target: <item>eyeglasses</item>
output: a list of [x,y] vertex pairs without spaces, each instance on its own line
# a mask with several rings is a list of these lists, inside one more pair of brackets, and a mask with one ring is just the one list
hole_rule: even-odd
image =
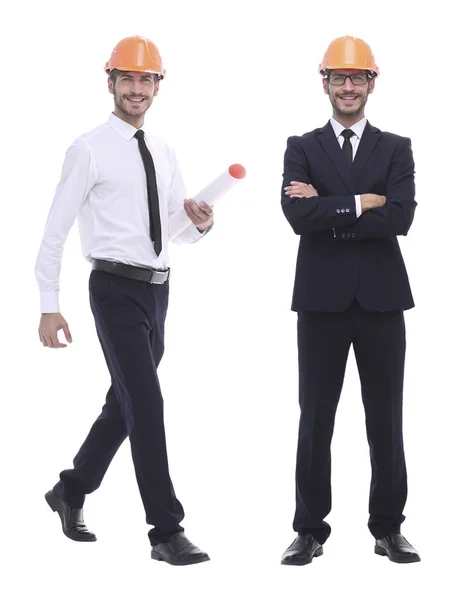
[[340,86],[344,85],[348,77],[353,85],[358,86],[365,85],[371,77],[368,73],[361,72],[348,75],[345,74],[331,73],[326,76],[327,81],[328,80],[329,85]]

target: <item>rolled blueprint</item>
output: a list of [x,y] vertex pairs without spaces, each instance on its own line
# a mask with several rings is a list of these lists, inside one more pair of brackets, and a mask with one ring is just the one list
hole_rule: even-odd
[[218,199],[238,183],[246,174],[245,168],[239,164],[232,165],[217,177],[197,194],[192,198],[200,205],[202,201],[212,206],[216,203]]
[[[200,205],[203,202],[212,206],[227,192],[235,186],[239,181],[245,177],[246,171],[242,165],[238,164],[234,164],[224,171],[192,198]],[[182,210],[171,217],[169,221],[169,237],[171,239],[178,235],[192,223],[183,208]]]

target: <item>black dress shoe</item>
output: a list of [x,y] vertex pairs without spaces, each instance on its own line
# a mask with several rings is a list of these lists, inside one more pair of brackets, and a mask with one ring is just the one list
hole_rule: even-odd
[[392,561],[398,563],[405,563],[418,562],[421,560],[419,555],[417,552],[401,534],[391,534],[381,539],[377,540],[374,549],[375,553],[382,556],[387,556]]
[[151,554],[152,559],[160,561],[164,561],[172,565],[178,566],[189,565],[204,562],[210,560],[208,554],[202,551],[188,540],[183,532],[178,532],[171,537],[167,542],[161,542],[153,546]]
[[323,553],[323,546],[310,534],[299,534],[292,544],[287,548],[282,557],[281,564],[286,565],[305,565],[311,563],[314,557],[320,557]]
[[57,512],[61,520],[63,533],[69,538],[75,541],[90,542],[96,541],[96,537],[94,533],[90,532],[85,525],[83,518],[83,510],[69,507],[63,500],[59,498],[50,490],[45,494],[45,498],[51,509],[55,512]]

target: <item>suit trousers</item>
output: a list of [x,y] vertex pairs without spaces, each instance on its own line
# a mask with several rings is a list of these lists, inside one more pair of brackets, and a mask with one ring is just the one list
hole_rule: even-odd
[[184,530],[179,524],[184,517],[183,507],[176,497],[169,472],[163,414],[163,400],[156,370],[164,353],[164,327],[168,304],[169,282],[162,284],[151,284],[92,269],[89,280],[90,303],[94,318],[97,332],[111,377],[112,384],[107,394],[101,413],[92,426],[85,441],[73,461],[74,468],[62,471],[58,482],[53,490],[73,508],[82,508],[85,496],[98,488],[116,452],[125,439],[129,438],[136,477],[148,524],[155,525],[148,534],[152,545],[167,539],[176,532]]
[[330,525],[324,520],[331,510],[331,446],[336,410],[342,389],[349,350],[352,343],[360,378],[372,472],[370,490],[368,527],[376,540],[392,533],[398,533],[404,518],[403,511],[407,496],[407,480],[402,431],[402,408],[405,353],[405,327],[403,311],[367,312],[355,300],[347,311],[330,313],[303,311],[298,313],[299,397],[301,414],[299,428],[296,468],[296,508],[293,525],[295,532],[312,534],[322,544],[331,533]]

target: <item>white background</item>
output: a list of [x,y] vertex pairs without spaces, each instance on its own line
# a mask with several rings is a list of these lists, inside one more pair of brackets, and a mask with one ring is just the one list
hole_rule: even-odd
[[[400,594],[450,596],[453,545],[453,344],[455,324],[453,313],[453,114],[452,33],[443,1],[417,6],[415,2],[253,2],[99,1],[85,2],[21,2],[4,9],[1,18],[2,273],[3,387],[1,451],[2,495],[2,586],[5,598],[114,598],[185,597],[202,599],[307,597],[396,598]],[[371,45],[382,73],[367,106],[367,117],[376,127],[412,138],[415,162],[418,210],[408,237],[400,240],[417,306],[406,314],[408,347],[405,386],[404,432],[410,486],[403,533],[422,555],[421,564],[397,565],[373,554],[373,539],[367,528],[370,468],[356,364],[350,356],[333,442],[333,509],[328,518],[333,530],[322,556],[307,567],[281,567],[280,556],[293,539],[294,471],[298,420],[296,318],[290,306],[298,239],[281,213],[280,194],[283,155],[288,137],[325,125],[332,111],[316,70],[329,41],[346,33],[361,37]],[[58,351],[43,348],[38,341],[39,301],[33,266],[67,146],[80,134],[104,122],[113,108],[103,68],[117,40],[138,33],[156,41],[168,72],[148,116],[148,127],[175,147],[191,196],[234,161],[244,163],[248,177],[217,205],[215,229],[197,245],[172,248],[172,276],[165,356],[160,368],[172,478],[187,515],[183,523],[189,538],[211,555],[211,562],[181,569],[151,560],[143,509],[135,480],[128,441],[119,450],[100,489],[85,501],[85,522],[99,536],[96,544],[78,544],[66,539],[42,497],[72,460],[102,406],[109,381],[88,302],[89,266],[81,256],[77,227],[73,227],[65,247],[61,281],[61,308],[73,334],[73,345]]]

